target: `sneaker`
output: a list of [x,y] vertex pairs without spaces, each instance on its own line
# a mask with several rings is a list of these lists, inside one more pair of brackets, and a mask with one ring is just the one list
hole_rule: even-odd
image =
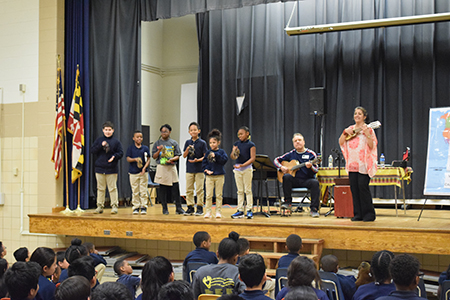
[[139,209],[134,209],[133,211],[133,215],[138,215],[139,213]]
[[179,215],[181,214],[182,215],[186,214],[185,213],[185,211],[180,207],[176,209],[176,214]]
[[169,212],[167,208],[163,208],[163,214],[165,215],[169,215]]
[[103,208],[99,206],[98,206],[94,212],[94,214],[102,214],[103,212]]
[[220,212],[216,212],[216,216],[214,217],[218,218],[222,218],[222,216]]
[[231,215],[231,218],[235,219],[239,218],[243,218],[244,216],[244,212],[240,211],[237,211],[237,212]]
[[185,211],[184,215],[194,215],[195,211],[193,206],[188,206],[187,210]]
[[146,215],[147,213],[147,208],[144,207],[140,209],[142,210],[140,211],[141,215]]
[[320,215],[318,211],[311,211],[310,213],[311,217],[315,218],[319,218]]
[[203,206],[197,206],[197,210],[195,214],[195,216],[202,216],[203,214]]
[[118,212],[118,207],[117,206],[113,206],[111,212],[111,214],[117,214]]
[[247,219],[252,219],[253,217],[253,213],[250,209],[249,212],[248,210],[246,215]]
[[206,212],[206,215],[205,213],[204,218],[211,218],[212,217],[211,212]]

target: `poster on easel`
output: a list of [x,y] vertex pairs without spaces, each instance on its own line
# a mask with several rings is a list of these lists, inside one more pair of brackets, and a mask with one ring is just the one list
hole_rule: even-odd
[[429,114],[429,129],[427,153],[427,159],[425,179],[424,190],[424,195],[437,196],[450,196],[450,107],[443,108],[431,108]]

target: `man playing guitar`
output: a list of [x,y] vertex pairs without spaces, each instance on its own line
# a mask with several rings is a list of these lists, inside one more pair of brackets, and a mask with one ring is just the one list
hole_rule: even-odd
[[[303,136],[299,133],[295,133],[292,138],[294,149],[274,159],[274,163],[284,175],[282,177],[284,197],[285,202],[282,205],[283,208],[291,209],[292,203],[292,188],[303,187],[308,188],[311,193],[310,213],[312,217],[319,217],[319,196],[320,192],[319,183],[315,178],[315,175],[318,171],[318,166],[310,162],[318,158],[315,152],[309,149],[305,148],[305,141]],[[304,162],[305,166],[297,170],[295,174],[291,175],[290,169],[287,165],[292,161],[297,161],[301,164]]]

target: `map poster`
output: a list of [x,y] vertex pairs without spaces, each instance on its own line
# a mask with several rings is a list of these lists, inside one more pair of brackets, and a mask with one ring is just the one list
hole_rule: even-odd
[[424,189],[424,195],[450,196],[450,107],[444,108],[431,108],[429,114],[429,133],[427,153],[427,160]]

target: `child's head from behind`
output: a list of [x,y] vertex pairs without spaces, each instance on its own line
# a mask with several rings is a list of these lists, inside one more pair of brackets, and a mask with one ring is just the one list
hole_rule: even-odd
[[35,262],[22,262],[20,261],[15,263],[5,272],[4,281],[9,293],[11,298],[20,299],[34,299],[37,293],[38,289],[38,284],[39,278],[41,274],[41,268],[39,264]]
[[394,254],[390,251],[386,250],[382,250],[382,251],[377,252],[373,255],[371,263],[371,272],[374,277],[375,277],[375,281],[379,283],[383,283],[391,279],[389,272],[389,265],[391,261],[394,257]]
[[221,136],[222,136],[221,132],[217,129],[213,129],[208,135],[209,147],[210,145],[211,150],[216,150],[219,148],[221,141]]
[[25,262],[29,261],[30,256],[29,253],[28,249],[26,247],[22,247],[18,249],[17,249],[13,254],[16,260],[16,261],[20,261]]
[[331,272],[335,273],[338,271],[339,263],[338,259],[336,256],[332,255],[324,255],[321,260],[321,264],[323,271],[327,272]]
[[296,234],[290,234],[286,239],[286,247],[290,253],[299,253],[299,252],[302,247],[302,241],[301,237]]
[[55,300],[85,300],[89,299],[91,292],[91,286],[89,282],[86,278],[82,276],[77,275],[68,278],[61,283],[55,290]]
[[102,130],[105,136],[107,137],[111,137],[113,135],[114,131],[114,124],[110,121],[106,121],[102,126]]
[[132,140],[136,143],[134,144],[141,145],[143,140],[143,135],[141,131],[139,130],[135,130],[133,134]]
[[82,241],[77,238],[73,238],[71,242],[71,246],[68,247],[65,253],[65,257],[68,263],[70,264],[75,260],[81,257],[89,255],[88,250],[85,246],[82,245]]
[[158,294],[158,300],[194,300],[195,298],[193,292],[189,283],[185,281],[181,280],[170,282],[162,286]]
[[198,138],[199,135],[201,131],[199,124],[196,122],[191,122],[188,127],[189,133],[193,138]]
[[264,283],[266,279],[265,274],[265,264],[264,260],[261,255],[257,254],[248,254],[241,258],[239,265],[239,276],[241,280],[245,283],[248,288],[254,288]]
[[82,276],[86,278],[91,284],[91,287],[95,286],[96,282],[96,272],[95,270],[93,258],[89,256],[84,256],[79,258],[78,258],[72,262],[68,268],[68,275],[69,277],[76,276]]
[[116,274],[119,276],[123,274],[130,275],[133,273],[133,269],[132,268],[126,260],[120,259],[114,263],[114,267],[113,268]]
[[231,264],[236,264],[239,253],[239,243],[238,245],[239,234],[233,231],[229,233],[228,237],[223,239],[220,243],[218,247],[218,254],[219,258],[228,262]]
[[135,295],[132,295],[130,290],[123,284],[118,282],[106,282],[101,284],[95,288],[92,293],[91,300],[133,300]]
[[243,142],[249,139],[250,133],[249,128],[246,126],[241,126],[239,130],[238,131],[238,136],[239,140]]
[[239,238],[237,242],[238,242],[239,246],[239,256],[241,256],[241,257],[248,254],[250,250],[250,246],[249,241],[245,238]]
[[304,256],[299,256],[292,261],[288,268],[287,274],[288,280],[288,284],[290,287],[301,286],[311,286],[312,281],[316,278],[317,272],[316,266],[312,260]]
[[41,266],[42,270],[42,275],[46,277],[49,276],[53,275],[57,266],[56,263],[56,255],[53,249],[45,247],[38,247],[32,254],[30,260],[37,263]]
[[148,261],[144,266],[142,273],[141,287],[144,294],[142,299],[157,299],[158,292],[162,285],[163,285],[174,280],[174,276],[173,267],[170,261],[164,257],[160,256],[156,256]]
[[401,287],[402,289],[406,289],[415,290],[419,282],[419,278],[420,264],[419,260],[413,256],[406,254],[402,254],[394,257],[390,263],[389,268],[389,272],[391,275],[393,281],[397,288]]
[[193,237],[193,241],[194,245],[198,248],[206,248],[208,251],[211,245],[211,237],[208,232],[203,231],[199,231],[195,233]]

